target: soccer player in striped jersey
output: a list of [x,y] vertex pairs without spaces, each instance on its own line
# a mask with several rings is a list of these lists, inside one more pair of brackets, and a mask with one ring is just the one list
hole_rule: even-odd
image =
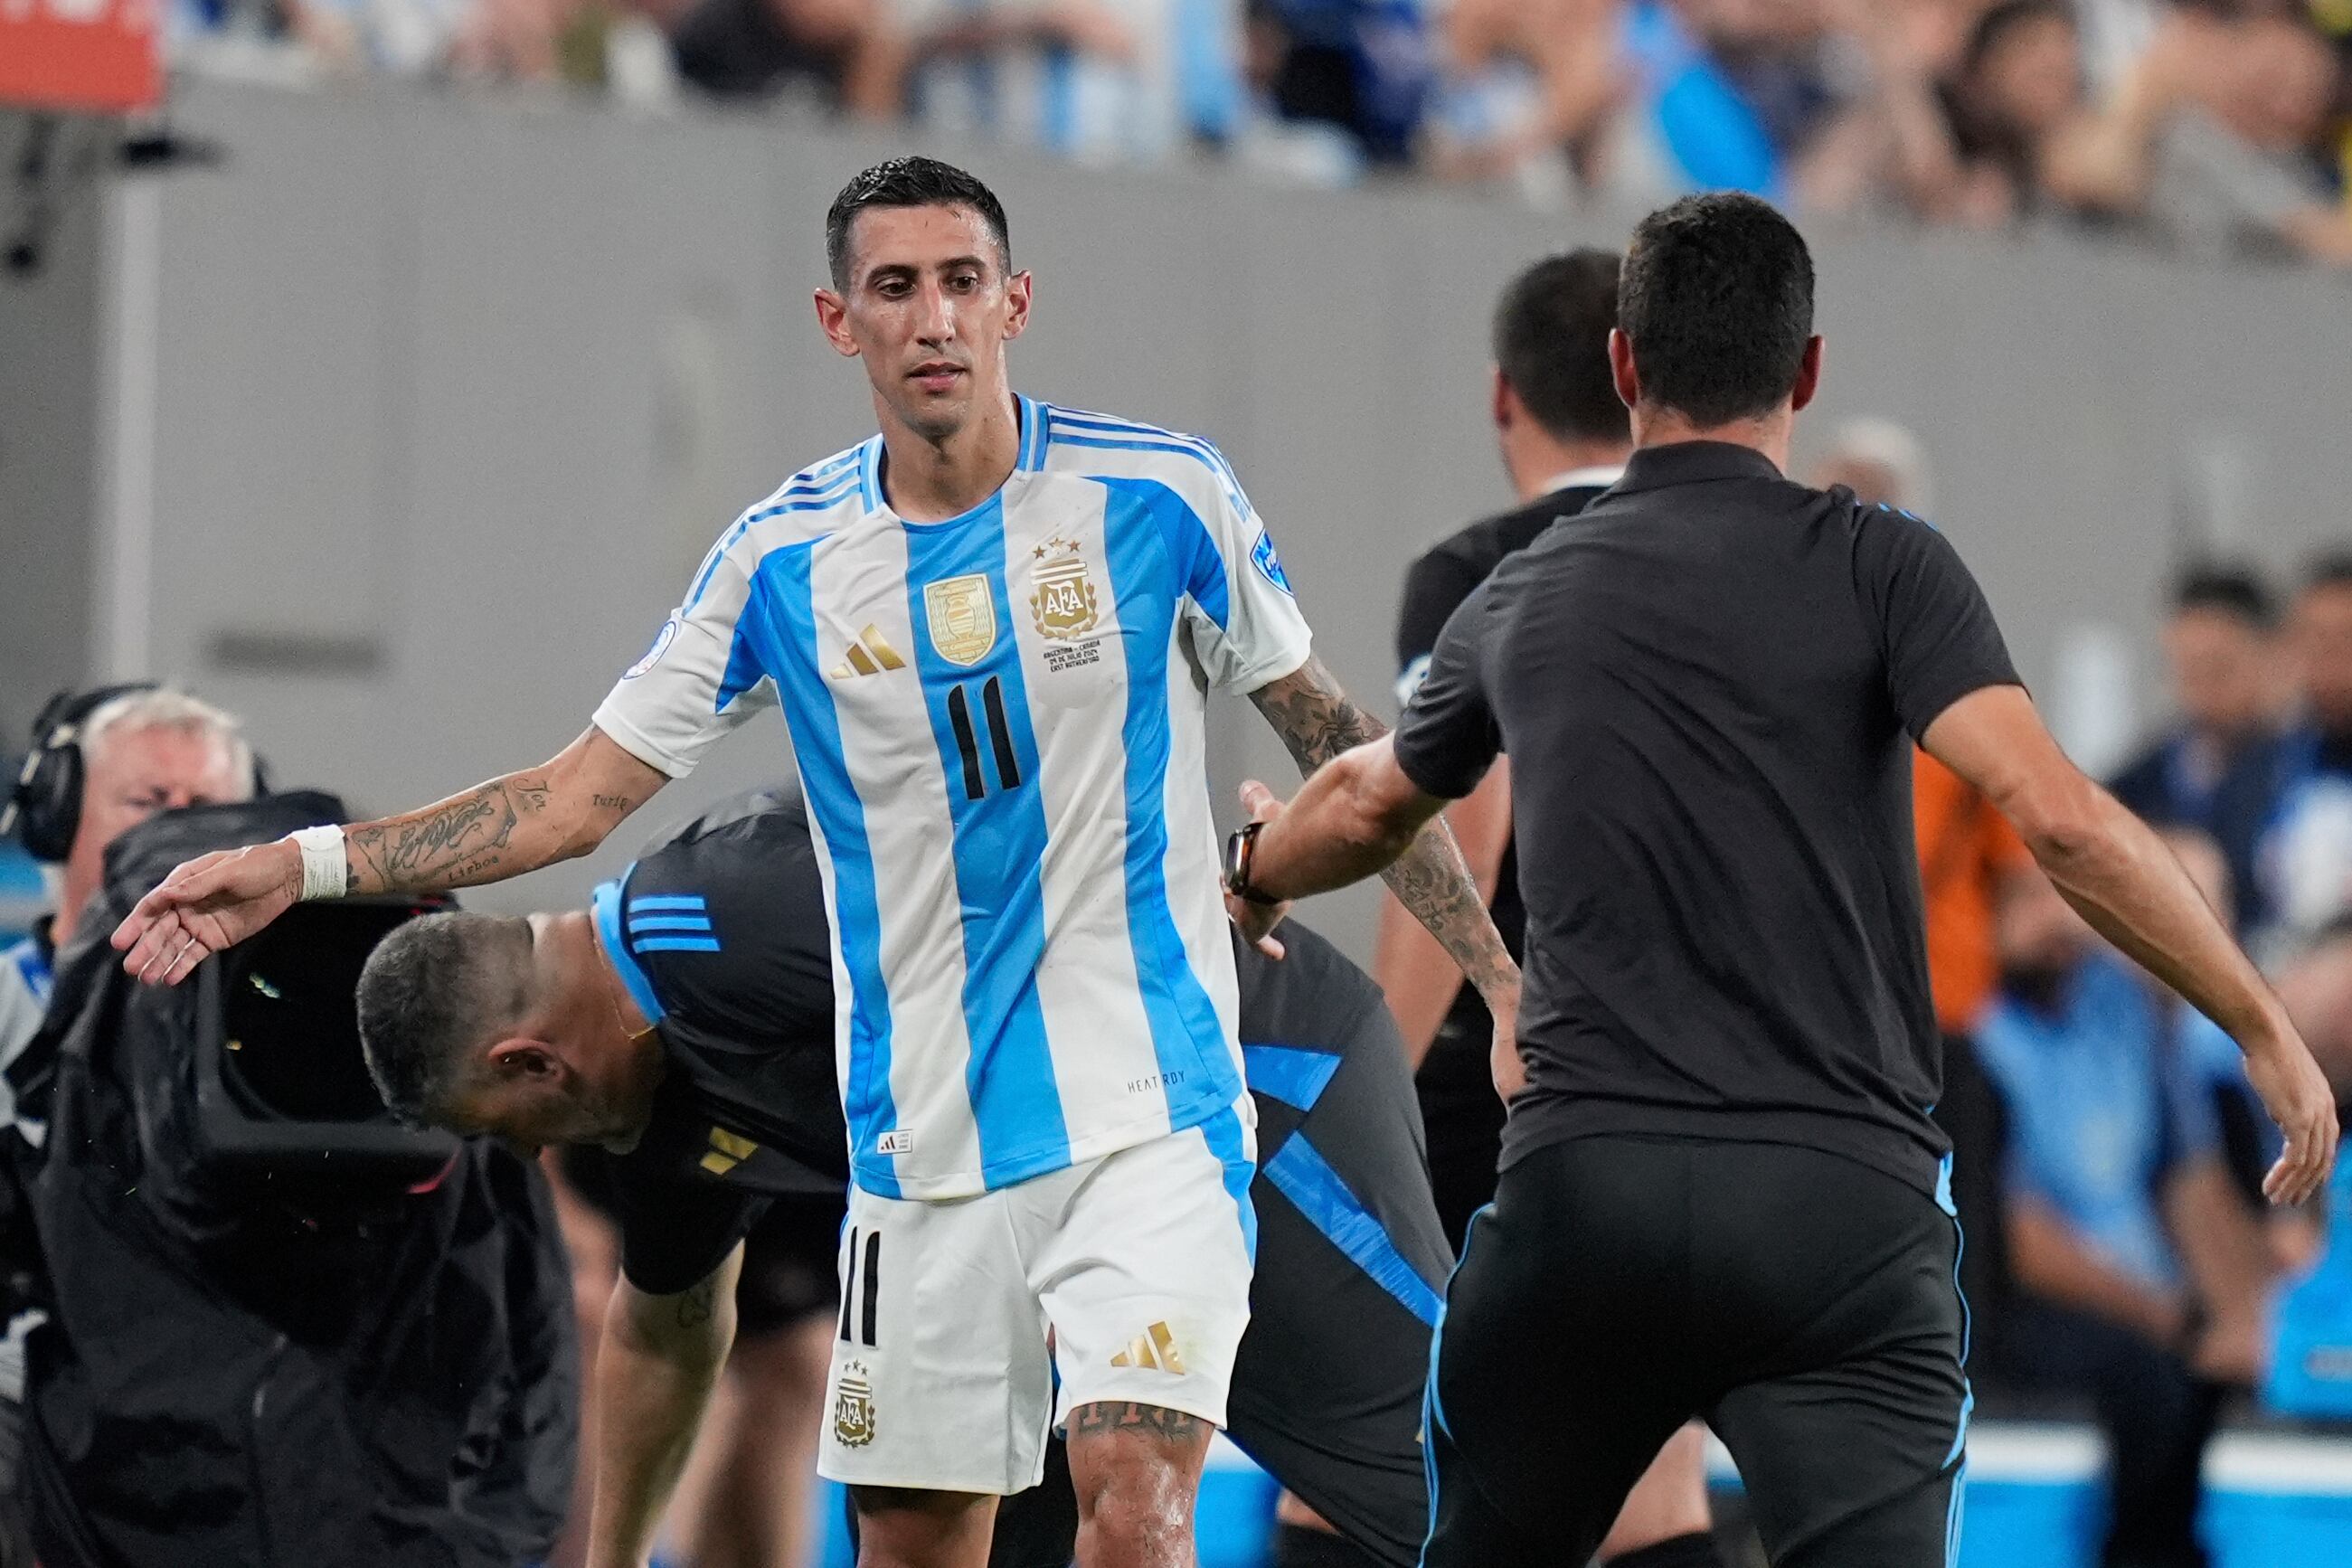
[[[683,1453],[739,1424],[704,1422],[712,1373],[747,1336],[764,1363],[784,1312],[814,1312],[855,1360],[892,1341],[911,1260],[843,1216],[846,1140],[833,1082],[834,980],[820,860],[803,801],[762,791],[726,802],[646,851],[582,909],[523,918],[458,912],[404,926],[376,949],[357,988],[362,1039],[385,1101],[412,1119],[533,1145],[590,1122],[635,1130],[626,1154],[575,1147],[573,1169],[596,1184],[618,1227],[620,1282],[611,1284],[591,1405],[609,1413],[585,1446],[594,1479],[589,1561],[630,1562],[655,1535]],[[1279,962],[1223,933],[1236,952],[1244,1070],[1259,1120],[1261,1168],[1251,1193],[1262,1231],[1249,1324],[1235,1361],[1227,1428],[1235,1442],[1345,1533],[1320,1537],[1309,1563],[1412,1568],[1429,1517],[1419,1427],[1431,1337],[1452,1256],[1437,1219],[1405,1055],[1377,986],[1324,940],[1291,922]],[[996,1510],[993,1568],[1068,1568],[1077,1521],[1068,1469],[1049,1457],[1047,1480]],[[839,1384],[824,1420],[879,1432],[906,1415],[862,1380]],[[795,1447],[790,1426],[821,1423],[770,1397],[748,1447],[767,1463]],[[1149,1367],[1163,1361],[1162,1340],[1147,1330],[1115,1353]],[[435,1087],[478,1077],[484,1086],[449,1098]]]
[[[1245,1320],[1255,1222],[1246,1200],[1254,1148],[1203,762],[1204,696],[1211,686],[1249,694],[1307,769],[1379,732],[1318,662],[1275,548],[1223,458],[1207,442],[1014,395],[1004,350],[1027,324],[1031,279],[1013,269],[1003,206],[980,181],[940,163],[904,158],[859,174],[827,215],[831,287],[816,291],[818,319],[838,353],[865,360],[881,434],[798,474],[730,527],[692,578],[685,600],[565,753],[418,812],[190,862],[145,900],[115,934],[131,970],[170,983],[303,896],[447,888],[508,877],[584,850],[761,706],[779,705],[792,734],[824,875],[837,1001],[836,1064],[849,1140],[852,1224],[915,1264],[876,1343],[836,1347],[830,1405],[866,1416],[831,1424],[819,1468],[855,1488],[867,1563],[975,1565],[984,1558],[996,1498],[1035,1483],[1048,1426],[1066,1427],[1086,1567],[1190,1563],[1192,1499]],[[1518,978],[1443,826],[1432,825],[1391,881],[1512,1026]]]

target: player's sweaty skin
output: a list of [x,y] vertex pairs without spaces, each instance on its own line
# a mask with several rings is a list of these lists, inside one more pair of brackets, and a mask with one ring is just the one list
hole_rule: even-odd
[[1074,1409],[1068,1424],[1068,1458],[1079,1504],[1078,1560],[1103,1568],[1190,1568],[1195,1562],[1192,1510],[1213,1429],[1208,1423],[1186,1413],[1135,1402],[1102,1402]]

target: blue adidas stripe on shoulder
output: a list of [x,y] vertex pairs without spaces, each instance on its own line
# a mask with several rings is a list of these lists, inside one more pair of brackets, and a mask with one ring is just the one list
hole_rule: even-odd
[[1105,415],[1048,406],[1047,412],[1049,423],[1079,430],[1108,435],[1118,435],[1171,443],[1195,452],[1235,484],[1239,479],[1219,448],[1208,438]]
[[649,932],[670,931],[709,932],[714,929],[709,916],[700,914],[659,914],[643,915],[632,914],[626,920],[627,931],[633,935]]
[[1160,452],[1189,458],[1207,468],[1222,487],[1237,512],[1247,512],[1247,503],[1234,471],[1212,443],[1150,426],[1090,416],[1074,416],[1056,409],[1049,415],[1050,437],[1055,445],[1113,450]]
[[641,953],[667,952],[717,952],[721,951],[721,945],[714,936],[656,936],[635,941],[635,951]]
[[852,472],[826,481],[826,488],[788,493],[783,499],[748,514],[744,521],[746,525],[787,513],[832,510],[861,490],[859,475]]
[[829,510],[859,490],[864,444],[797,473],[783,486],[740,516],[704,556],[686,601],[688,609],[699,603],[720,562],[753,524],[786,513]]

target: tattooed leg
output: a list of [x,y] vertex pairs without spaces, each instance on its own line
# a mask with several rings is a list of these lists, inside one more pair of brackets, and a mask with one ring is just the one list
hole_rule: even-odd
[[1191,1568],[1195,1561],[1192,1529],[1193,1507],[1213,1427],[1210,1423],[1186,1413],[1131,1401],[1093,1403],[1073,1410],[1068,1424],[1068,1456],[1080,1513],[1077,1550],[1078,1568]]

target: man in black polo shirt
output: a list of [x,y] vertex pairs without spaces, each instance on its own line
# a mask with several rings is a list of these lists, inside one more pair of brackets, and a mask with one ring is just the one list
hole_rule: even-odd
[[[599,1422],[591,1562],[642,1562],[731,1338],[745,1238],[770,1211],[840,1201],[848,1174],[835,1068],[832,944],[807,818],[798,800],[755,795],[717,808],[597,889],[590,910],[522,919],[457,913],[409,923],[376,949],[359,984],[359,1016],[372,1072],[395,1110],[462,1131],[497,1133],[522,1142],[605,1146],[622,1268],[595,1371]],[[1236,942],[1244,1069],[1258,1112],[1258,1264],[1228,1409],[1231,1436],[1376,1563],[1412,1564],[1428,1517],[1420,1402],[1449,1253],[1430,1196],[1408,1066],[1378,989],[1312,931],[1287,930],[1281,962]],[[1066,1568],[1078,1521],[1066,1468],[1049,1463],[1047,1481],[999,1509],[992,1563],[1002,1568]],[[836,1334],[870,1348],[881,1314],[912,1310],[880,1237],[850,1230]],[[908,1415],[851,1389],[826,1413],[840,1436]],[[1144,1335],[1122,1352],[1150,1367],[1176,1349]],[[836,1243],[828,1231],[819,1266],[830,1279]]]
[[[1490,408],[1500,458],[1521,505],[1459,530],[1414,560],[1405,577],[1397,635],[1399,702],[1411,702],[1449,617],[1502,562],[1591,503],[1620,478],[1632,443],[1627,412],[1612,382],[1607,342],[1616,321],[1619,255],[1586,247],[1537,261],[1505,287],[1493,318]],[[1466,983],[1458,964],[1391,896],[1382,900],[1374,971],[1417,1067],[1415,1079],[1428,1144],[1431,1182],[1449,1243],[1458,1253],[1472,1215],[1494,1198],[1505,1109],[1488,1066],[1494,1026],[1476,987]],[[1708,1568],[1718,1563],[1706,1489],[1704,1434],[1694,1426],[1668,1442],[1600,1549],[1602,1560],[1623,1568]],[[1447,807],[1446,817],[1513,959],[1520,957],[1525,918],[1510,832],[1509,763],[1499,758],[1471,795]]]
[[1810,258],[1797,232],[1766,204],[1738,195],[1688,198],[1646,218],[1627,254],[1611,360],[1637,443],[1624,479],[1578,520],[1507,562],[1451,621],[1398,731],[1328,763],[1285,812],[1260,786],[1228,851],[1228,886],[1255,931],[1288,899],[1360,879],[1509,750],[1528,937],[1517,1054],[1495,1062],[1513,1098],[1496,1204],[1475,1222],[1453,1284],[1432,1386],[1433,1568],[1583,1560],[1662,1439],[1693,1414],[1705,1415],[1740,1463],[1768,1553],[1784,1568],[1919,1568],[1945,1563],[1956,1535],[1969,1400],[1944,1141],[1928,1116],[1939,1074],[1909,815],[1909,738],[1987,794],[2091,922],[2229,1029],[2288,1145],[2266,1188],[2279,1203],[2307,1197],[2329,1172],[2337,1131],[2328,1087],[2278,1005],[2158,840],[2063,758],[2020,687],[1983,596],[1944,538],[1916,518],[1783,479],[1791,424],[1820,376]]

